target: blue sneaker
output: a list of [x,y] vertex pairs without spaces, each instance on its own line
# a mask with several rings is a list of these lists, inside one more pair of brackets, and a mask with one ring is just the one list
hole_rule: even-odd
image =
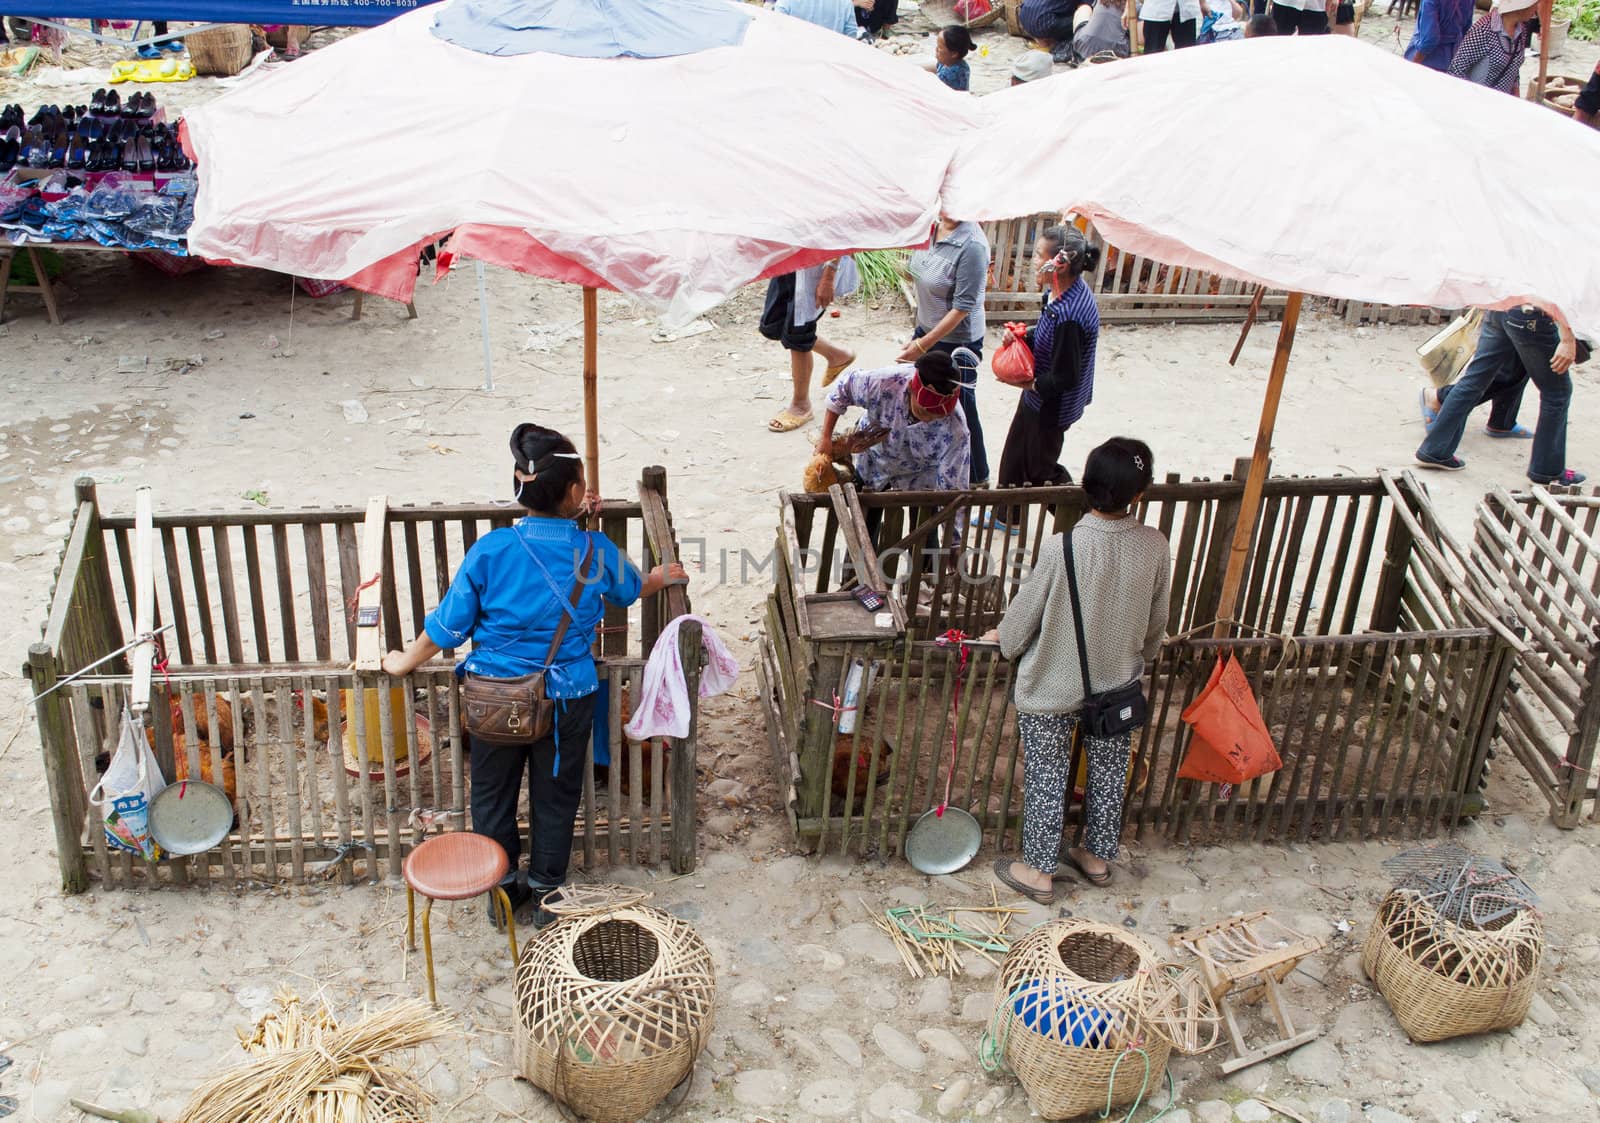
[[161,49],[156,44],[147,44],[136,49],[136,53],[139,58],[147,60],[152,60],[161,58]]
[[182,39],[171,39],[162,44],[163,49],[172,53],[181,53],[186,49]]

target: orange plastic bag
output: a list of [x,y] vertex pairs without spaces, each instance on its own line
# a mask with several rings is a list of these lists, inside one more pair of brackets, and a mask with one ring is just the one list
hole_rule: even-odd
[[1283,763],[1265,724],[1242,667],[1230,654],[1219,659],[1203,691],[1180,715],[1194,729],[1191,742],[1178,773],[1180,778],[1220,784],[1240,784],[1281,768]]
[[1005,337],[1001,345],[992,358],[992,370],[1000,382],[1016,387],[1026,387],[1032,384],[1035,376],[1034,357],[1026,341],[1026,325],[1019,323],[1006,323],[1004,327]]

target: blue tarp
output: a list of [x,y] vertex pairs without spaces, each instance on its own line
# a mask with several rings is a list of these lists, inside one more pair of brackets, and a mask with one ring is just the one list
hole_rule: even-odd
[[433,33],[446,42],[491,55],[520,55],[545,52],[590,59],[674,57],[741,43],[751,18],[749,11],[723,0],[458,0],[438,12]]
[[8,15],[45,19],[156,20],[193,23],[276,24],[315,26],[364,27],[376,26],[435,0],[350,0],[323,3],[310,0],[31,0],[7,0],[2,6]]

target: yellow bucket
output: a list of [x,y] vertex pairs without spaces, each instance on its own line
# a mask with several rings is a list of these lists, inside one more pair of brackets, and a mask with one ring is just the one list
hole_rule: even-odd
[[[369,763],[381,764],[383,757],[381,726],[381,701],[379,689],[363,688],[365,758]],[[408,728],[405,718],[405,692],[403,688],[392,687],[388,689],[396,763],[409,759],[415,731]],[[353,712],[352,691],[344,688],[341,692],[341,707],[345,716],[343,737],[347,753],[351,756],[361,756],[356,747],[356,725]]]

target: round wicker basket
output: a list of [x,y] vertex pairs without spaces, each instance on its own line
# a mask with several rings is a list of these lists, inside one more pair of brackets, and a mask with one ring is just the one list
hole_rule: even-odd
[[1362,968],[1389,1004],[1402,1028],[1414,1042],[1431,1042],[1520,1025],[1528,1011],[1544,947],[1543,925],[1533,910],[1519,910],[1495,927],[1480,930],[1462,927],[1441,918],[1429,904],[1410,891],[1392,891],[1381,904],[1362,949]]
[[1061,920],[1040,925],[1018,941],[1007,955],[999,975],[995,1036],[1003,1045],[1004,1061],[1020,1080],[1035,1112],[1049,1120],[1069,1119],[1092,1110],[1106,1110],[1109,1089],[1111,1107],[1126,1104],[1138,1098],[1142,1089],[1156,1089],[1173,1047],[1156,1022],[1173,1011],[1174,993],[1163,981],[1169,977],[1153,945],[1121,928],[1074,920]]
[[636,903],[562,918],[523,946],[515,977],[517,1019],[513,1041],[519,1070],[526,1079],[595,1123],[636,1123],[690,1073],[713,1024],[715,989],[714,968],[708,947],[690,926],[669,914]]
[[1016,37],[1028,37],[1020,22],[1020,11],[1022,0],[1003,0],[1003,7],[1004,17],[1009,34]]

